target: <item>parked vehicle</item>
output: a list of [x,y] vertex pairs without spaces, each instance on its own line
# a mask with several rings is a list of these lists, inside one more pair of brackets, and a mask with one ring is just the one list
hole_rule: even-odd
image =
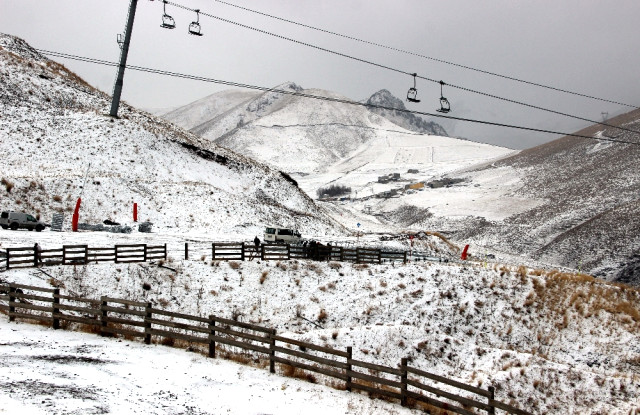
[[264,239],[265,243],[280,243],[278,242],[287,243],[299,243],[301,240],[301,234],[297,230],[288,228],[270,227],[266,227],[264,235]]
[[46,225],[42,222],[38,220],[32,215],[20,212],[4,211],[0,214],[0,226],[4,229],[16,230],[22,228],[31,231],[35,229],[38,233],[39,232],[45,229]]

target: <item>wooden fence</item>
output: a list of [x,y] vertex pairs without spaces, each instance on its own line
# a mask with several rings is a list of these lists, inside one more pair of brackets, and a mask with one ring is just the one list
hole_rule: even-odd
[[6,248],[4,259],[7,269],[13,268],[36,267],[43,265],[79,265],[101,262],[125,263],[130,262],[145,262],[149,260],[167,259],[167,245],[150,246],[146,244],[133,244],[131,245],[119,245],[109,248],[95,248],[84,245],[66,245],[58,249],[40,249],[35,246],[30,247]]
[[338,246],[318,245],[308,246],[283,244],[263,244],[258,246],[242,243],[212,243],[211,255],[213,260],[238,260],[242,261],[257,258],[264,260],[281,260],[304,259],[327,261],[334,261],[377,264],[387,261],[398,261],[407,262],[407,252],[382,251],[377,249],[361,248],[346,248]]
[[494,388],[482,389],[452,380],[409,366],[407,359],[402,359],[398,367],[391,367],[353,359],[351,347],[341,350],[276,335],[276,330],[216,316],[201,317],[154,308],[151,303],[126,300],[103,296],[98,300],[62,295],[59,290],[16,284],[0,284],[0,309],[9,315],[9,320],[23,319],[49,323],[54,329],[72,328],[71,324],[89,325],[90,331],[105,336],[121,336],[127,339],[141,338],[147,345],[154,341],[171,346],[179,342],[202,345],[209,357],[216,357],[217,349],[229,353],[243,353],[248,360],[268,363],[270,372],[297,376],[295,371],[301,371],[311,380],[320,375],[335,384],[336,380],[342,382],[347,391],[357,390],[367,392],[374,397],[383,397],[389,400],[412,406],[419,402],[464,415],[475,415],[479,409],[493,415],[500,409],[512,414],[529,415],[524,411],[496,400]]

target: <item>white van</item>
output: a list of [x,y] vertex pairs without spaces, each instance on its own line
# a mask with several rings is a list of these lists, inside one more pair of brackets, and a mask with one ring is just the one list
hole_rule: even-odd
[[0,215],[0,225],[3,229],[7,229],[16,230],[20,228],[28,229],[30,231],[35,230],[39,232],[45,229],[45,224],[41,222],[31,215],[21,212],[3,211]]
[[281,242],[286,243],[296,243],[300,242],[301,238],[301,234],[297,231],[293,229],[288,228],[272,227],[266,227],[264,235],[264,243],[277,243]]

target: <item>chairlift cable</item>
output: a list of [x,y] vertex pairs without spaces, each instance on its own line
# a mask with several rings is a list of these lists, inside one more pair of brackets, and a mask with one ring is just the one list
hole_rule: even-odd
[[[278,89],[215,79],[194,75],[185,74],[157,69],[131,65],[126,65],[126,68],[133,70],[167,76],[242,88],[257,90],[265,92],[272,92],[301,97],[377,109],[435,117],[459,121],[535,132],[594,140],[599,141],[605,141],[623,144],[640,145],[640,142],[622,140],[615,137],[596,137],[572,133],[567,133],[556,131],[496,122],[472,119],[405,109],[378,105],[330,97],[326,97],[299,92],[282,90]],[[118,66],[118,63],[109,61],[85,57],[58,52],[39,49],[35,49],[41,54],[74,60],[91,63],[109,66]]]
[[402,53],[469,70],[529,85],[590,99],[630,107],[636,109],[640,108],[636,105],[633,105],[617,101],[577,92],[522,79],[515,77],[473,67],[438,58],[432,57],[398,48],[370,41],[352,36],[339,33],[273,15],[220,0],[213,0],[219,3],[281,21],[335,36]]
[[[267,31],[206,13],[200,11],[202,15],[244,28],[285,40],[329,53],[364,63],[384,69],[407,75],[413,76],[413,73],[346,54],[325,48],[305,42]],[[476,94],[522,106],[588,122],[633,133],[640,134],[640,131],[629,129],[624,127],[616,126],[600,121],[593,120],[575,115],[570,114],[511,99],[453,84],[447,83],[448,86],[467,92]],[[169,4],[182,9],[191,11],[195,10],[185,6],[165,0]],[[417,78],[429,81],[435,83],[439,83],[439,80],[418,75]]]

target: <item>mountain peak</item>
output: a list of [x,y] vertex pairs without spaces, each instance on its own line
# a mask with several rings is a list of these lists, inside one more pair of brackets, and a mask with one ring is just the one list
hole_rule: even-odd
[[404,110],[406,108],[403,102],[398,98],[394,96],[391,92],[386,89],[381,89],[375,93],[367,100],[367,104],[395,108]]
[[[402,100],[398,98],[386,89],[381,89],[375,93],[367,100],[367,104],[382,107],[382,108],[370,108],[371,111],[380,115],[388,119],[397,125],[408,130],[416,132],[442,136],[448,136],[446,130],[440,125],[434,122],[427,121],[419,116],[403,111],[407,109]],[[394,108],[398,110],[384,109],[384,108]]]

